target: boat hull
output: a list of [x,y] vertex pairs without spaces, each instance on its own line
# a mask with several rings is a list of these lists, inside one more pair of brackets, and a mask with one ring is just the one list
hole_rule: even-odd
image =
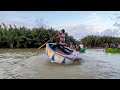
[[77,63],[79,62],[74,62],[74,61],[66,57],[66,55],[64,55],[53,50],[49,45],[49,43],[47,43],[46,46],[46,52],[48,56],[51,60],[51,62],[53,62],[61,64],[70,64]]
[[116,49],[112,48],[107,48],[106,47],[105,52],[110,53],[120,53],[120,49],[114,48]]

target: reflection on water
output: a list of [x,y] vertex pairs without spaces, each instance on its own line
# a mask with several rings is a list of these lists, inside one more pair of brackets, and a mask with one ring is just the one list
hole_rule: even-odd
[[81,57],[83,58],[80,65],[64,65],[52,63],[50,63],[50,59],[48,57],[45,52],[45,49],[40,50],[36,49],[0,49],[0,78],[3,79],[17,79],[15,78],[22,79],[27,79],[32,78],[30,79],[35,79],[46,78],[44,79],[50,78],[57,79],[55,78],[64,79],[120,79],[120,54],[115,54],[105,53],[103,49],[87,49],[86,53],[81,53]]

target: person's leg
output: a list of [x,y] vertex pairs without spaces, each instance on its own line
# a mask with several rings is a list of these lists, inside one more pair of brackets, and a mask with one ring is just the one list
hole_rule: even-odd
[[73,56],[71,55],[66,55],[67,58],[73,60]]
[[67,45],[62,45],[63,50],[68,54],[70,55],[73,51],[65,47]]
[[68,49],[64,47],[66,46],[64,45],[60,45],[60,49],[66,54],[70,55],[70,54],[73,52]]
[[51,48],[56,49],[54,48],[61,46],[58,44],[55,45]]
[[66,53],[66,52],[63,45],[59,44],[57,44],[57,46],[62,52]]

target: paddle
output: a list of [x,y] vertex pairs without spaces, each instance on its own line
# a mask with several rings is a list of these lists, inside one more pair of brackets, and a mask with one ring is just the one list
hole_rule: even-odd
[[45,45],[47,45],[45,44],[49,42],[50,40],[51,42],[51,39],[52,39],[59,33],[55,34],[52,38],[45,43],[41,46],[37,49],[39,49],[43,47]]

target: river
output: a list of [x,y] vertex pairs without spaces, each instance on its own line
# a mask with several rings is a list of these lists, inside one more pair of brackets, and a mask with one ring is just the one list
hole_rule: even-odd
[[81,62],[81,64],[73,65],[64,65],[52,63],[50,63],[50,60],[45,52],[45,49],[37,50],[39,49],[0,49],[0,79],[120,79],[120,54],[117,54],[105,53],[103,49],[87,49],[85,53],[81,53],[81,55],[83,59]]

